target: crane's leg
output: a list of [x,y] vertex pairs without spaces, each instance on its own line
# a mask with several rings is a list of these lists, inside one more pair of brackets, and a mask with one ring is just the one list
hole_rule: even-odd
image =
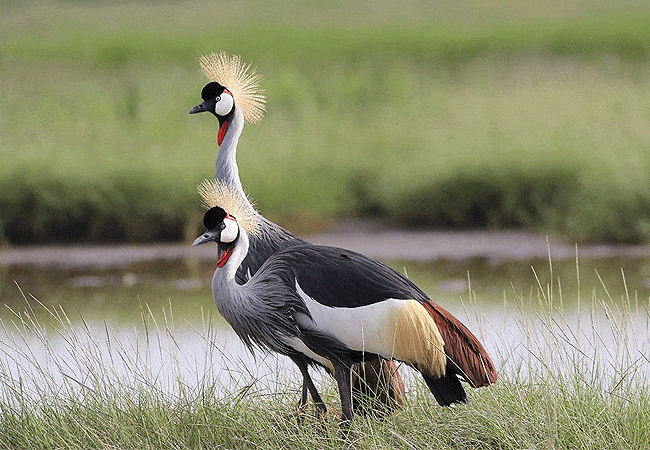
[[303,380],[301,392],[301,398],[299,404],[299,410],[303,409],[307,402],[307,398],[308,392],[307,384],[303,375]]
[[303,382],[301,395],[301,399],[299,405],[299,409],[302,409],[305,405],[307,401],[307,391],[311,394],[315,406],[319,415],[325,415],[327,409],[310,376],[308,370],[308,365],[302,358],[295,356],[290,357],[298,367],[303,377]]
[[338,386],[341,401],[343,426],[347,426],[352,419],[353,415],[351,384],[351,368],[340,362],[334,365],[335,371],[335,376]]

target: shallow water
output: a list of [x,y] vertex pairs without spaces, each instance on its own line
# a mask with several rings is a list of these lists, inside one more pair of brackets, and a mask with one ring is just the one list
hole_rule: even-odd
[[[6,319],[27,306],[38,312],[45,307],[61,306],[67,311],[79,312],[85,319],[140,324],[142,311],[150,309],[157,315],[164,308],[171,308],[176,318],[194,323],[201,317],[201,310],[217,312],[211,298],[210,283],[214,267],[214,261],[187,258],[133,262],[105,267],[89,266],[40,266],[24,265],[0,266],[0,318]],[[485,305],[508,303],[522,303],[531,308],[547,304],[545,297],[552,297],[556,307],[570,310],[594,296],[619,302],[628,301],[635,305],[647,304],[650,294],[650,258],[628,257],[596,258],[564,259],[556,261],[541,258],[522,260],[497,260],[481,256],[467,259],[441,259],[425,261],[383,260],[389,265],[408,276],[436,301],[455,314],[463,312],[463,304],[470,302]]]
[[[0,291],[4,305],[0,313],[0,365],[2,397],[9,399],[17,389],[39,398],[54,386],[70,390],[97,389],[96,384],[110,376],[133,389],[154,389],[171,396],[208,385],[217,385],[223,394],[247,388],[298,393],[300,376],[287,358],[259,354],[255,360],[217,313],[208,287],[215,264],[209,261],[176,259],[125,264],[119,267],[96,268],[80,267],[63,268],[19,266],[4,267]],[[470,259],[439,260],[426,262],[388,261],[391,266],[405,273],[438,302],[462,320],[482,340],[505,376],[534,377],[554,366],[558,373],[580,367],[589,373],[596,367],[613,386],[623,376],[627,383],[650,378],[650,332],[648,306],[650,291],[650,259],[625,257],[590,259],[553,261],[542,259],[507,261],[478,257]],[[414,384],[413,372],[403,367],[402,372]],[[318,384],[331,383],[327,376],[317,375]]]
[[[204,392],[215,392],[219,398],[232,398],[242,392],[254,391],[263,394],[283,392],[298,402],[300,385],[299,371],[288,358],[270,354],[251,354],[231,330],[209,311],[199,322],[179,321],[166,309],[159,314],[144,312],[140,324],[127,324],[98,320],[81,320],[78,313],[66,315],[55,309],[48,318],[35,323],[28,314],[3,322],[0,332],[0,401],[16,406],[28,398],[41,402],[55,401],[61,398],[82,398],[87,391],[105,398],[145,391],[159,398],[194,398]],[[481,340],[499,368],[501,380],[517,381],[524,384],[537,384],[545,380],[563,377],[574,381],[577,377],[590,385],[601,386],[605,392],[620,390],[622,395],[635,385],[647,386],[650,381],[650,327],[647,310],[634,311],[610,309],[594,300],[592,305],[568,314],[533,313],[511,305],[468,305],[457,314]],[[407,393],[423,384],[416,372],[402,365],[400,371],[406,382]],[[321,391],[336,388],[333,380],[321,371],[315,371],[314,380]]]

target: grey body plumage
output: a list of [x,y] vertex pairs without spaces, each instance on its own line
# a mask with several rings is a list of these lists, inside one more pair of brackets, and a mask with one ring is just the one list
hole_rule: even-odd
[[246,257],[240,266],[237,273],[237,280],[241,283],[245,282],[249,276],[257,272],[264,262],[272,255],[280,251],[296,245],[305,244],[306,242],[292,234],[283,228],[263,218],[263,220],[258,234],[250,237],[250,249]]
[[220,256],[212,283],[213,296],[218,309],[239,336],[252,351],[257,347],[289,356],[299,367],[303,374],[305,386],[312,394],[317,405],[323,403],[307,373],[307,364],[318,364],[330,370],[338,384],[344,420],[352,419],[351,372],[353,365],[369,358],[383,357],[402,360],[419,371],[436,399],[443,406],[466,402],[467,398],[460,381],[464,380],[477,387],[488,385],[496,381],[496,372],[489,356],[483,347],[462,323],[428,298],[426,294],[407,278],[382,263],[345,249],[307,244],[294,246],[276,253],[266,260],[255,274],[242,285],[236,281],[238,269],[249,251],[248,235],[235,219],[218,206],[207,211],[204,221],[207,231],[194,241],[195,245],[213,241],[219,245]]
[[[346,289],[346,285],[339,287],[332,284],[332,271],[319,273],[318,267],[324,267],[333,255],[360,256],[361,260],[352,260],[353,265],[360,261],[364,264],[371,261],[355,253],[332,248],[305,244],[292,246],[284,251],[277,252],[263,263],[257,272],[243,283],[237,281],[241,265],[234,274],[227,270],[216,270],[212,282],[212,289],[215,302],[219,311],[250,350],[254,352],[256,347],[266,351],[273,351],[287,356],[305,358],[305,354],[295,350],[295,340],[301,341],[308,349],[328,360],[335,360],[349,366],[373,355],[351,350],[332,336],[321,333],[313,325],[311,314],[299,291],[299,279],[305,281],[308,287],[315,280],[321,279],[337,293]],[[244,231],[238,239],[237,247],[230,258],[237,260],[244,251],[246,256],[250,254],[250,238]],[[301,257],[310,257],[310,269],[306,273],[301,267]],[[328,369],[333,367],[307,356],[306,362],[313,365],[317,364]],[[379,295],[369,301],[381,301],[385,296]],[[369,270],[362,275],[371,277],[373,272]],[[404,298],[408,298],[408,289],[402,293]],[[325,286],[314,283],[320,291]],[[384,294],[393,293],[388,289],[383,289]],[[294,340],[294,346],[288,345],[288,340]],[[374,265],[366,265],[366,269],[374,269]],[[356,273],[349,273],[354,279]]]

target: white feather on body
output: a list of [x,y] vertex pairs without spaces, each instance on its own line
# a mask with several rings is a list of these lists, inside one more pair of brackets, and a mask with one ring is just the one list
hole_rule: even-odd
[[324,305],[307,295],[296,280],[296,290],[305,303],[312,317],[310,322],[305,316],[300,319],[301,327],[309,327],[334,337],[352,350],[376,354],[387,359],[395,358],[420,367],[431,375],[440,376],[445,374],[446,359],[443,348],[444,343],[435,323],[420,303],[415,300],[390,299],[364,306],[349,308],[337,308]]

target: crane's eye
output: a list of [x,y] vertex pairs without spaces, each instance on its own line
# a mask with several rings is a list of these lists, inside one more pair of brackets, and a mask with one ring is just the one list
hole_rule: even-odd
[[226,226],[225,222],[221,222],[219,225],[219,230],[223,230],[227,227]]

